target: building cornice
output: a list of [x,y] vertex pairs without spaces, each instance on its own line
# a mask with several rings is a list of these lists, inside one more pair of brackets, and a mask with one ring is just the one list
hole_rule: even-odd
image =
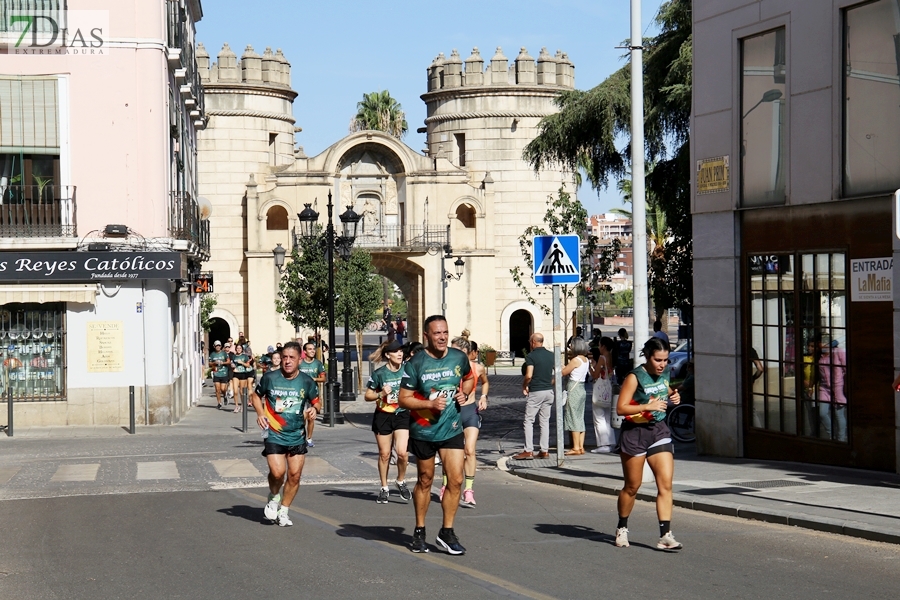
[[296,121],[292,116],[284,113],[247,110],[222,110],[208,109],[204,112],[206,116],[235,117],[244,117],[261,118],[285,121],[293,125]]
[[212,82],[206,81],[201,83],[205,93],[210,94],[231,94],[254,95],[275,97],[287,100],[292,102],[299,94],[291,88],[286,86],[282,87],[276,87],[269,85],[260,85],[248,84],[237,81],[233,82]]
[[477,96],[535,96],[553,98],[557,96],[562,92],[571,89],[559,86],[541,85],[530,86],[514,84],[503,86],[476,86],[447,88],[425,93],[419,97],[426,103],[438,100],[444,100]]
[[535,111],[476,111],[472,112],[439,114],[425,118],[426,125],[431,124],[439,124],[449,121],[469,119],[486,118],[542,118],[556,113],[556,111],[541,112]]

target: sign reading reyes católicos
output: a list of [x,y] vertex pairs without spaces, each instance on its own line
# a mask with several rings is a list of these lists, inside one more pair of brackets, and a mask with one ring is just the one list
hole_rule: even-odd
[[81,282],[164,279],[181,279],[181,254],[174,252],[1,252],[0,257],[0,282]]

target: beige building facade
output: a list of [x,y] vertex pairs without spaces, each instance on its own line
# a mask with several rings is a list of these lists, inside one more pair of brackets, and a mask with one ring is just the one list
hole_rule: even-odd
[[[257,349],[295,337],[295,331],[274,309],[280,277],[272,256],[278,244],[290,252],[303,205],[311,204],[324,224],[329,193],[333,196],[335,220],[349,206],[362,216],[355,245],[370,249],[377,272],[397,284],[407,301],[410,339],[420,339],[422,323],[429,314],[446,312],[452,333],[468,328],[476,340],[502,350],[521,351],[532,331],[549,328],[549,318],[525,300],[509,271],[524,264],[517,239],[528,226],[541,223],[548,197],[565,184],[573,192],[572,176],[556,169],[536,173],[521,158],[524,146],[535,137],[540,119],[556,111],[553,101],[560,91],[574,88],[574,67],[563,52],[552,56],[543,49],[536,61],[523,48],[513,62],[499,49],[486,61],[476,48],[464,62],[455,49],[448,58],[441,53],[427,69],[426,152],[418,153],[398,139],[374,130],[347,135],[314,158],[295,148],[296,123],[291,106],[296,93],[290,86],[290,67],[280,51],[258,54],[248,46],[239,59],[226,44],[213,64],[202,45],[197,51],[209,122],[199,137],[200,194],[212,202],[211,258],[204,268],[214,274],[219,336],[244,332]],[[466,265],[459,280],[444,276],[458,256]],[[546,291],[533,289],[539,299],[549,299]]]

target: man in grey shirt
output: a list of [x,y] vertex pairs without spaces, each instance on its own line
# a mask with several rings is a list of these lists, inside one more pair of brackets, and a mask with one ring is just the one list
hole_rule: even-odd
[[524,422],[525,442],[524,451],[511,457],[516,460],[527,460],[535,458],[533,451],[533,427],[536,416],[540,416],[540,451],[535,457],[540,458],[549,458],[550,417],[554,396],[553,386],[554,380],[554,354],[543,347],[544,339],[543,335],[535,332],[530,338],[530,344],[531,350],[525,361],[525,376],[523,382],[523,393],[527,398]]

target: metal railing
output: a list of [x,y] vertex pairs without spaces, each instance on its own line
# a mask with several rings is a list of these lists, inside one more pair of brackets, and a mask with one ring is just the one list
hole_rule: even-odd
[[0,185],[0,237],[72,237],[77,235],[76,220],[75,186],[39,185]]
[[[416,252],[442,248],[449,243],[448,233],[446,227],[413,225],[402,226],[396,225],[377,227],[367,231],[361,223],[353,246],[375,251]],[[294,246],[298,245],[299,231],[294,231]]]
[[171,237],[192,242],[208,252],[209,246],[209,222],[201,220],[199,206],[187,192],[170,192],[169,230]]

